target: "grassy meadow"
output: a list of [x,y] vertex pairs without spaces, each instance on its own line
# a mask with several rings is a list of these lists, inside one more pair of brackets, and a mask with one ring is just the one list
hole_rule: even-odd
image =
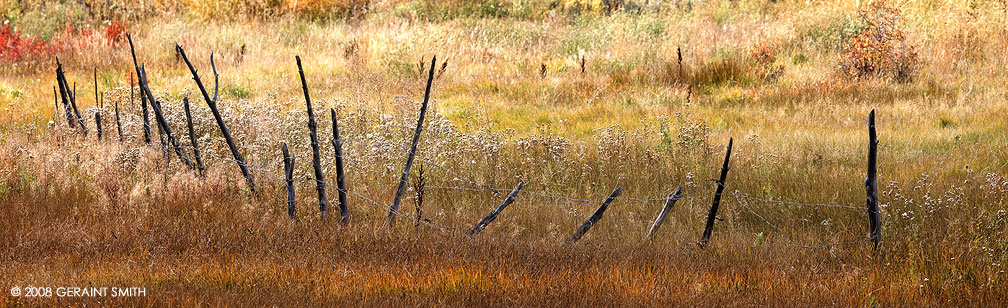
[[[67,305],[296,306],[1001,306],[1008,301],[1008,6],[1005,1],[846,1],[312,0],[128,1],[110,0],[21,1],[0,1],[0,231],[0,289],[31,286],[144,286],[147,296],[133,298],[0,296],[0,307]],[[207,170],[200,176],[161,146],[158,128],[152,127],[150,145],[143,142],[143,114],[126,32],[130,34],[153,91],[182,150],[194,157],[182,99],[192,104],[193,134]],[[294,56],[300,56],[313,106],[330,211],[338,206],[331,110],[335,113],[343,143],[350,222],[320,218],[304,96]],[[869,242],[865,184],[868,146],[867,117],[875,109],[879,140],[878,181],[883,251],[873,251]],[[256,192],[248,188],[176,45],[183,47],[210,92],[215,91],[211,55],[219,77],[219,109],[255,180]],[[437,59],[427,115],[397,224],[384,225],[404,166],[433,56]],[[709,247],[698,248],[729,139],[734,141],[726,187]],[[88,134],[70,125],[55,95],[57,56],[65,70]],[[288,218],[281,147],[285,143],[294,157],[297,219]],[[623,191],[583,239],[565,246],[565,241],[618,185]],[[514,202],[478,236],[465,232],[497,205],[520,180],[526,184]],[[667,196],[680,186],[686,192],[652,239],[646,235]],[[101,116],[105,136],[95,136],[95,113]],[[115,120],[117,104],[123,137],[120,143]]]

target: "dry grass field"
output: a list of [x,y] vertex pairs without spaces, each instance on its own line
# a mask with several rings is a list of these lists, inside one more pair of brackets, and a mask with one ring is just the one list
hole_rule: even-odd
[[[1006,1],[839,1],[329,0],[120,1],[116,0],[4,1],[0,38],[0,290],[0,307],[64,306],[1005,306],[1008,296],[1008,7]],[[130,34],[153,93],[184,154],[194,157],[182,99],[192,104],[193,132],[207,170],[201,176],[160,144],[161,134],[152,122],[150,145],[143,142],[143,114],[126,32]],[[865,182],[868,150],[867,116],[876,110],[882,250],[874,251],[868,237]],[[219,76],[219,110],[256,183],[250,190],[175,44],[182,46],[210,92],[214,87],[211,53]],[[333,218],[322,220],[316,193],[307,112],[295,57],[300,55],[319,130],[320,161]],[[428,110],[396,225],[385,224],[407,158],[433,55],[437,57]],[[331,110],[335,113],[342,141],[350,217],[345,225],[339,221]],[[709,246],[699,247],[729,138],[734,140],[726,186]],[[71,125],[55,97],[58,56],[89,134]],[[60,287],[144,287],[144,297],[62,296]],[[577,243],[564,242],[617,186],[623,189],[598,223]],[[281,147],[285,143],[294,157],[295,219],[288,217]],[[478,235],[465,235],[521,181],[525,184],[515,201]],[[651,240],[647,233],[668,195],[681,186],[685,192]],[[50,296],[12,295],[29,287],[52,288]],[[95,136],[95,113],[100,114],[105,136]],[[115,121],[117,104],[124,139],[120,142]]]

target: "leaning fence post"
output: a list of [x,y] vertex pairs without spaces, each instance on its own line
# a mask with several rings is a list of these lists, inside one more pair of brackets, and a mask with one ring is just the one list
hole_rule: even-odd
[[62,68],[58,66],[57,71],[57,81],[60,94],[62,100],[64,113],[66,117],[70,128],[74,128],[76,124],[74,120],[72,112],[70,108],[68,95],[68,91],[65,87],[62,78]]
[[234,158],[237,162],[241,171],[247,182],[251,191],[255,193],[255,185],[252,177],[248,170],[244,159],[238,150],[217,108],[217,103],[219,84],[217,80],[218,75],[216,71],[213,59],[213,55],[211,52],[210,60],[212,69],[214,74],[215,84],[214,97],[211,99],[200,79],[196,70],[187,57],[181,46],[176,45],[176,49],[190,70],[197,85],[209,107]]
[[877,183],[877,146],[879,142],[877,138],[875,123],[875,110],[871,110],[868,119],[868,128],[869,138],[867,176],[865,182],[867,197],[867,208],[869,219],[869,224],[870,238],[873,244],[873,249],[876,253],[880,250],[881,230],[881,220],[878,208]]
[[575,242],[579,240],[595,223],[601,219],[603,214],[611,202],[617,197],[621,194],[622,188],[618,186],[607,199],[603,203],[575,232],[571,237],[566,240],[566,244],[570,244]]
[[431,61],[425,93],[414,135],[412,141],[410,150],[393,203],[390,208],[387,225],[390,227],[394,226],[395,216],[397,213],[410,171],[410,169],[414,159],[422,129],[424,119],[428,104],[434,72],[434,67],[436,63],[436,56],[434,56]]
[[151,145],[151,136],[150,129],[151,131],[149,120],[149,113],[147,107],[146,96],[142,94],[140,96],[140,101],[142,112],[143,117],[144,141],[146,145]]
[[681,186],[678,186],[673,194],[668,195],[666,204],[665,205],[656,218],[652,226],[648,232],[648,239],[652,239],[655,231],[659,228],[670,211],[674,206],[677,200],[679,200],[682,196],[683,190]]
[[[76,83],[74,83],[72,90],[69,94],[71,106],[73,110],[75,116],[86,138],[86,136],[88,131],[81,116],[77,107],[75,97],[76,99]],[[66,82],[66,78],[64,73],[64,82]]]
[[58,66],[56,71],[57,77],[57,85],[59,89],[61,100],[63,104],[63,110],[68,122],[68,126],[72,129],[75,125],[73,118],[72,112],[69,106],[69,99],[67,94],[67,90],[65,89],[64,84],[62,80],[62,67],[57,57],[57,64]]
[[515,199],[518,193],[525,183],[521,180],[514,189],[508,194],[503,203],[493,210],[484,218],[475,225],[468,233],[469,236],[472,236],[480,232],[490,223],[496,219],[496,218],[503,209],[515,201]]
[[190,168],[196,170],[195,166],[188,156],[188,155],[183,152],[167,121],[161,108],[160,103],[155,100],[150,89],[145,69],[141,66],[141,72],[138,76],[142,95],[146,95],[151,103],[152,110],[154,111],[155,117],[159,126],[162,130],[167,140],[174,149],[174,151],[181,160]]
[[342,143],[340,137],[337,119],[334,109],[330,108],[330,110],[332,121],[333,139],[332,141],[336,162],[337,182],[338,196],[340,204],[339,206],[341,218],[341,222],[348,223],[349,219],[348,203],[347,198],[347,192],[345,180],[344,164],[342,147]]
[[200,152],[196,136],[195,137],[189,101],[187,97],[183,97],[183,104],[187,122],[187,126],[190,139],[192,145],[197,168],[200,175],[204,175],[204,168],[201,157],[201,152]]
[[70,126],[80,125],[82,132],[85,137],[87,136],[87,129],[77,109],[75,102],[75,98],[76,84],[72,89],[66,79],[65,73],[58,58],[57,59],[57,82],[59,83],[65,106],[68,119]]
[[320,158],[319,147],[316,129],[317,129],[317,124],[314,117],[313,111],[301,62],[300,57],[296,55],[296,60],[304,94],[306,101],[308,117],[308,125],[310,133],[310,138],[313,156],[313,166],[316,183],[316,189],[318,193],[319,206],[321,214],[323,220],[328,219],[329,214],[328,209],[325,190],[324,176],[320,162]]
[[291,219],[296,219],[295,199],[295,195],[293,183],[293,170],[294,158],[290,156],[285,141],[282,145],[282,149],[284,165],[284,170],[287,193],[287,205],[288,213]]
[[708,216],[705,229],[701,241],[698,243],[701,248],[705,248],[711,235],[719,204],[725,184],[727,174],[730,168],[729,163],[733,140],[730,138],[721,172],[719,181],[716,183],[718,184]]

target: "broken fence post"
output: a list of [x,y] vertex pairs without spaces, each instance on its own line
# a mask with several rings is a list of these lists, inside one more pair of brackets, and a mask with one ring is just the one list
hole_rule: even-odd
[[[76,94],[76,83],[73,84],[73,90],[69,92],[70,102],[75,116],[82,130],[85,137],[87,136],[88,131],[75,102]],[[66,82],[66,78],[64,73],[64,82]]]
[[149,118],[149,114],[146,101],[146,96],[141,94],[140,97],[140,102],[142,110],[143,117],[144,141],[146,145],[151,145],[151,139]]
[[200,79],[196,70],[187,57],[182,47],[176,44],[176,49],[190,70],[197,85],[201,93],[208,105],[224,137],[227,144],[243,175],[246,179],[248,185],[251,191],[255,193],[255,185],[252,177],[248,170],[244,159],[238,150],[217,108],[217,97],[219,87],[218,76],[213,59],[213,55],[211,52],[210,61],[214,75],[215,83],[214,97],[211,99]]
[[287,205],[288,213],[291,219],[296,219],[295,198],[295,193],[293,184],[293,180],[294,158],[290,156],[285,141],[282,145],[282,150],[284,165],[285,184],[287,192]]
[[65,73],[58,58],[57,59],[57,80],[60,86],[61,93],[62,93],[68,119],[71,127],[79,125],[84,136],[87,137],[87,130],[82,118],[80,116],[75,103],[75,83],[72,89],[66,79]]
[[495,220],[502,210],[515,201],[515,199],[518,193],[525,183],[521,180],[514,189],[508,194],[503,203],[493,210],[484,218],[480,221],[469,231],[467,235],[472,236],[480,232],[490,223]]
[[618,186],[612,193],[594,213],[567,239],[565,244],[570,244],[577,241],[602,218],[603,214],[611,202],[621,194],[622,188]]
[[121,124],[119,110],[118,105],[118,101],[114,104],[115,118],[119,140],[120,143],[123,143],[124,141]]
[[56,74],[60,97],[63,104],[63,110],[68,122],[68,124],[71,128],[75,127],[73,115],[69,103],[68,92],[63,81],[62,66],[58,58],[56,58],[57,66]]
[[101,115],[100,115],[102,107],[101,106],[101,100],[99,94],[97,79],[97,71],[94,67],[93,74],[94,81],[95,89],[94,87],[95,99],[95,105],[98,109],[95,113],[96,131],[99,142],[102,138],[103,132],[101,122]]
[[338,122],[335,111],[331,107],[330,111],[332,120],[333,139],[332,141],[336,162],[337,181],[338,197],[340,204],[339,206],[341,218],[341,222],[348,223],[349,219],[349,212],[348,207],[346,182],[345,177],[342,144],[339,133]]
[[394,225],[395,219],[409,175],[411,166],[415,158],[415,154],[417,149],[429,100],[432,82],[434,75],[434,67],[436,63],[436,56],[433,56],[431,62],[428,75],[428,79],[425,91],[424,98],[419,115],[410,150],[400,181],[394,200],[389,210],[387,226],[391,227]]
[[102,140],[102,133],[103,133],[102,129],[100,113],[100,110],[96,110],[95,113],[95,117],[96,127],[97,137],[99,141]]
[[708,216],[704,232],[701,240],[698,244],[702,250],[708,242],[712,232],[714,223],[722,194],[724,189],[727,174],[730,168],[729,163],[732,147],[733,139],[730,138],[723,165],[721,169],[720,178],[717,183],[717,187]]
[[870,240],[872,241],[873,250],[878,253],[880,249],[881,231],[881,220],[878,205],[877,182],[877,147],[879,142],[877,138],[875,123],[875,111],[871,110],[867,121],[868,127],[869,138],[867,176],[865,180],[865,185],[867,196],[867,208],[869,219]]
[[328,219],[329,214],[328,209],[325,190],[324,174],[320,162],[320,154],[317,133],[317,124],[315,120],[310,98],[301,62],[300,57],[296,55],[296,60],[306,102],[308,117],[308,125],[310,134],[310,138],[313,156],[313,168],[316,181],[316,189],[318,194],[319,206],[321,214],[323,220]]
[[682,197],[683,191],[682,187],[678,186],[673,194],[668,195],[666,203],[656,218],[652,226],[648,232],[648,239],[652,239],[655,231],[661,226],[664,220],[677,201]]
[[195,159],[198,173],[202,176],[204,175],[204,166],[202,162],[201,155],[196,136],[195,137],[189,101],[187,97],[183,97],[183,105],[186,117],[187,123],[188,132],[193,149]]
[[149,82],[146,75],[145,69],[141,66],[141,73],[139,77],[142,93],[146,95],[151,103],[152,110],[154,111],[157,122],[163,131],[167,140],[174,149],[177,156],[191,169],[196,170],[195,166],[186,153],[182,149],[168,124],[161,107],[160,103],[155,100],[149,87]]
[[55,86],[53,87],[54,99],[54,114],[52,120],[55,124],[59,111],[59,102],[57,90]]

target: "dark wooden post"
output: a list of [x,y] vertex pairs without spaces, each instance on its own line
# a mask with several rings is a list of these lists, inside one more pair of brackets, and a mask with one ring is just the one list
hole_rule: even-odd
[[721,172],[719,181],[717,183],[717,187],[708,216],[705,228],[701,241],[698,243],[701,248],[705,248],[711,235],[719,204],[724,188],[727,174],[730,168],[729,165],[730,156],[732,148],[733,140],[730,138]]
[[122,131],[120,117],[118,105],[118,101],[116,101],[114,106],[115,116],[115,120],[116,122],[118,135],[120,143],[124,143],[124,139]]
[[76,126],[73,116],[72,112],[69,105],[69,100],[67,92],[62,81],[62,76],[59,67],[57,73],[57,80],[59,91],[63,105],[63,110],[68,122],[68,125],[72,128]]
[[339,133],[338,122],[335,111],[331,107],[330,111],[332,120],[333,139],[332,141],[336,162],[337,182],[338,196],[340,204],[339,206],[341,218],[341,222],[348,223],[349,219],[348,203],[347,198],[347,190],[345,180],[344,164],[341,138]]
[[648,233],[648,238],[652,239],[655,231],[661,226],[664,220],[670,211],[674,206],[677,200],[682,197],[683,190],[681,186],[678,186],[673,194],[668,195],[666,204],[665,205],[656,218],[653,224]]
[[[146,101],[146,97],[143,93],[142,89],[140,89],[141,92],[140,97],[140,101],[142,109],[143,114],[144,126],[144,141],[148,146],[151,142],[150,135],[150,129],[149,118]],[[135,70],[137,74],[137,78],[139,79],[140,70],[131,36],[128,32],[126,35],[130,48],[132,59],[134,63]],[[132,73],[131,76],[131,99],[133,94],[132,79]]]
[[503,203],[493,210],[484,218],[475,225],[468,233],[469,236],[472,236],[480,232],[490,223],[495,220],[502,210],[515,201],[515,199],[518,193],[523,186],[524,182],[520,181],[514,189],[508,194]]
[[99,141],[102,139],[102,129],[101,122],[100,111],[95,111],[95,117],[96,127],[97,137]]
[[151,102],[151,108],[154,112],[157,123],[163,132],[168,142],[170,143],[178,157],[189,167],[195,170],[195,166],[188,156],[182,149],[172,131],[165,118],[161,108],[160,103],[155,100],[149,87],[149,82],[146,75],[145,69],[141,66],[141,72],[138,76],[138,80],[141,87],[141,94],[146,95],[149,102]]
[[142,112],[143,118],[144,140],[145,144],[150,145],[151,143],[151,139],[149,118],[149,114],[146,101],[146,96],[141,94],[140,97],[140,101]]
[[87,134],[87,129],[77,110],[75,102],[75,84],[72,90],[66,79],[65,73],[58,58],[57,59],[57,81],[59,84],[65,107],[68,120],[72,128],[79,124],[85,138]]
[[99,107],[95,113],[96,131],[99,142],[102,138],[103,132],[101,122],[101,114],[100,116],[102,106],[101,105],[101,100],[99,95],[99,91],[97,81],[97,71],[94,67],[93,74],[94,81],[95,89],[94,87],[95,99],[95,106]]
[[618,186],[612,193],[594,213],[566,240],[566,244],[570,244],[575,242],[579,240],[595,223],[601,219],[603,214],[611,202],[621,194],[622,188]]
[[204,168],[201,157],[201,152],[200,152],[196,136],[195,137],[189,101],[187,97],[183,97],[183,101],[184,109],[186,116],[188,132],[193,149],[195,159],[198,172],[201,176],[204,175]]
[[415,154],[417,149],[428,104],[434,72],[434,67],[436,63],[436,56],[434,56],[431,61],[425,93],[414,135],[408,156],[393,203],[390,208],[387,225],[390,227],[394,226],[395,219],[409,175],[411,166],[415,158]]
[[[76,83],[74,83],[72,90],[69,94],[71,106],[73,110],[75,116],[86,138],[88,131],[75,102],[76,94]],[[66,78],[64,73],[64,82],[66,82]]]
[[255,192],[255,185],[252,177],[248,170],[244,159],[238,150],[217,108],[217,97],[219,87],[218,78],[213,59],[212,53],[210,59],[212,69],[214,74],[215,84],[214,97],[211,99],[200,79],[196,70],[187,57],[182,46],[176,45],[177,50],[189,68],[198,87],[201,93],[208,105],[222,133],[229,148],[238,164],[241,171],[247,182],[252,192]]
[[677,45],[677,59],[678,63],[677,68],[677,74],[678,82],[683,82],[682,77],[682,58],[681,47]]
[[327,219],[329,215],[325,190],[324,176],[320,161],[320,154],[317,133],[317,124],[315,120],[308,90],[301,62],[300,57],[296,55],[296,60],[304,94],[306,101],[308,117],[308,125],[310,133],[310,137],[313,156],[313,166],[316,183],[316,189],[318,193],[319,207],[323,220]]
[[868,127],[869,139],[867,176],[865,182],[867,197],[867,208],[869,219],[869,224],[870,238],[873,244],[873,248],[877,253],[880,249],[881,231],[881,221],[878,207],[877,184],[877,146],[879,142],[877,138],[875,123],[875,112],[873,109],[868,116]]
[[296,219],[295,198],[295,193],[293,183],[293,177],[292,177],[294,166],[294,158],[290,156],[286,143],[282,143],[282,149],[284,164],[284,170],[287,193],[287,205],[288,213],[291,219]]
[[53,87],[54,93],[54,114],[52,119],[54,123],[55,124],[59,111],[59,104],[58,93],[56,87],[56,86]]

